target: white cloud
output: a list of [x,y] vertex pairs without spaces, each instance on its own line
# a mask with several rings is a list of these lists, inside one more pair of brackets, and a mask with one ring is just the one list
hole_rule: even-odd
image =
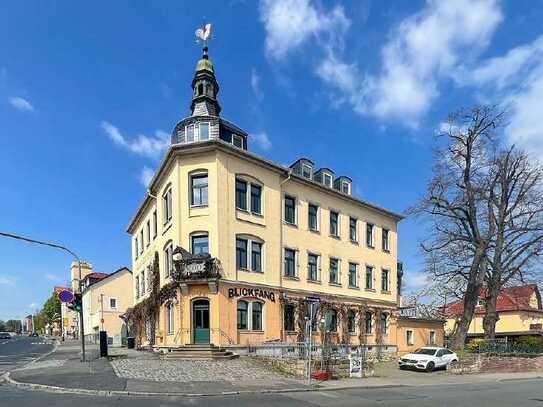
[[260,5],[260,18],[264,25],[266,32],[266,52],[272,59],[282,59],[292,50],[298,47],[311,38],[315,38],[319,40],[334,41],[339,39],[338,34],[342,33],[349,27],[350,23],[341,6],[337,6],[330,10],[319,11],[311,0],[261,0]]
[[15,285],[15,279],[12,277],[4,275],[0,275],[0,285],[4,285],[13,286]]
[[53,274],[47,273],[46,275],[45,273],[45,278],[48,280],[55,282],[61,282],[62,280],[62,278],[58,276]]
[[261,88],[261,78],[257,71],[253,68],[251,71],[250,84],[253,92],[257,100],[260,101],[263,99],[263,94]]
[[403,279],[406,285],[406,289],[410,291],[415,291],[424,287],[429,284],[429,277],[427,273],[421,272],[407,272]]
[[21,97],[15,96],[9,98],[9,102],[12,106],[18,110],[23,111],[34,111],[34,106],[27,100]]
[[147,188],[149,185],[154,175],[155,171],[151,168],[144,166],[141,172],[140,177],[140,181],[143,186]]
[[162,130],[157,130],[154,136],[149,137],[141,134],[137,136],[134,140],[130,140],[125,137],[116,126],[106,121],[101,121],[101,127],[114,143],[136,154],[156,159],[167,149],[170,143],[170,135]]
[[28,307],[33,310],[37,309],[38,307],[39,309],[39,304],[38,304],[34,302],[32,302]]
[[265,132],[261,132],[259,133],[255,133],[249,134],[249,139],[254,142],[258,145],[260,149],[264,150],[268,150],[272,148],[272,144],[268,136]]

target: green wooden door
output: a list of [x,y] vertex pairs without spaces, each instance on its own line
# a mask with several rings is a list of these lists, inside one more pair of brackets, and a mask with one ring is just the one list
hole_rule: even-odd
[[197,344],[200,343],[210,343],[209,315],[209,302],[206,300],[198,300],[193,303],[193,343]]

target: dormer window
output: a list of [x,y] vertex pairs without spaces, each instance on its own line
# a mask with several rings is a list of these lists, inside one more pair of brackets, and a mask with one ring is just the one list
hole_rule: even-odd
[[235,147],[242,148],[243,148],[243,139],[240,135],[234,134],[232,134],[232,143]]
[[199,126],[199,139],[200,141],[209,139],[209,123],[200,123]]
[[323,173],[323,184],[327,186],[328,187],[332,187],[332,177],[331,175],[327,173]]
[[188,125],[186,129],[186,141],[189,142],[193,142],[194,140],[194,125]]
[[349,182],[345,181],[344,180],[341,184],[341,191],[345,194],[351,195],[351,185]]
[[311,179],[312,177],[312,168],[311,166],[306,164],[302,164],[302,176],[306,178]]

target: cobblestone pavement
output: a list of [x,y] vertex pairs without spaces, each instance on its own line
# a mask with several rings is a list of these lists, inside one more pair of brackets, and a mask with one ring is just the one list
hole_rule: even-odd
[[183,382],[198,382],[225,381],[234,383],[244,381],[256,382],[261,381],[266,383],[282,381],[286,379],[246,358],[221,361],[197,360],[181,360],[171,361],[155,359],[132,359],[131,358],[114,360],[111,363],[117,376],[124,378],[154,381]]

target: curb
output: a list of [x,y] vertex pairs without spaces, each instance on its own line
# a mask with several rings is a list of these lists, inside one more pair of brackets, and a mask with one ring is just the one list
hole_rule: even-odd
[[227,391],[211,393],[195,393],[173,392],[150,392],[134,391],[112,390],[98,390],[75,388],[67,388],[55,386],[31,383],[18,382],[10,377],[10,373],[6,372],[0,379],[15,387],[30,390],[35,390],[61,394],[70,394],[89,395],[107,397],[121,396],[144,397],[200,397],[227,396],[247,394],[265,394],[294,393],[356,389],[374,389],[393,388],[412,387],[405,385],[360,386],[347,386],[324,388],[315,387],[309,388],[297,388],[275,389]]

